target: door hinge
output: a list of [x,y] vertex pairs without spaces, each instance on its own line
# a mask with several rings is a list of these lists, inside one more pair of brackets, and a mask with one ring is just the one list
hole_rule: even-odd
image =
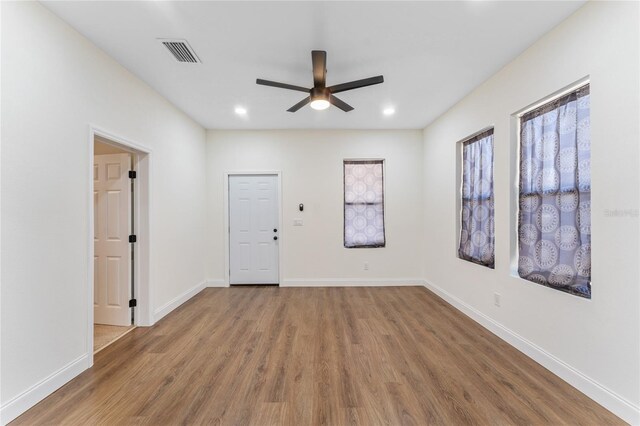
[[136,243],[137,241],[137,236],[135,235],[129,235],[129,243]]
[[137,305],[137,299],[130,299],[129,302],[129,306],[130,308],[138,306]]
[[128,173],[128,177],[131,179],[136,179],[137,175],[136,171],[129,171]]

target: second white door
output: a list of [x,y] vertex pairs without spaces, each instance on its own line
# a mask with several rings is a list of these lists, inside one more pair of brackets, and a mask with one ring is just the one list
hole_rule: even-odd
[[278,261],[279,228],[278,217],[278,175],[229,175],[229,214],[230,284],[278,284],[279,280]]

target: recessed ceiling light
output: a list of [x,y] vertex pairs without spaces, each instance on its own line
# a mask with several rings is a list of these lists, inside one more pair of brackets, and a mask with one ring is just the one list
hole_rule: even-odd
[[390,116],[394,114],[395,114],[395,108],[391,107],[390,107],[383,109],[383,114],[386,116]]
[[243,107],[239,106],[238,105],[235,109],[235,113],[239,115],[246,115],[247,113],[247,109]]

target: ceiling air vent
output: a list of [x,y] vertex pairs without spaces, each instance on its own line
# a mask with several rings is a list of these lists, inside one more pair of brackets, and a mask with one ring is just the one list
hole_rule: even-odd
[[191,47],[186,40],[176,39],[158,39],[167,49],[171,53],[175,60],[181,63],[199,63],[201,62]]

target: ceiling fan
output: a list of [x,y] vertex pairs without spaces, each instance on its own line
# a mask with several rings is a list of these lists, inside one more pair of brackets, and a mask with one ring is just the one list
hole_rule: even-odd
[[296,104],[287,110],[289,112],[296,112],[304,106],[310,103],[311,107],[317,110],[323,110],[333,105],[346,112],[353,110],[354,108],[338,98],[333,94],[368,86],[383,83],[384,80],[382,75],[326,87],[326,51],[313,50],[312,53],[313,74],[314,86],[310,89],[303,87],[261,79],[257,79],[256,83],[260,85],[270,86],[309,93],[309,96]]

